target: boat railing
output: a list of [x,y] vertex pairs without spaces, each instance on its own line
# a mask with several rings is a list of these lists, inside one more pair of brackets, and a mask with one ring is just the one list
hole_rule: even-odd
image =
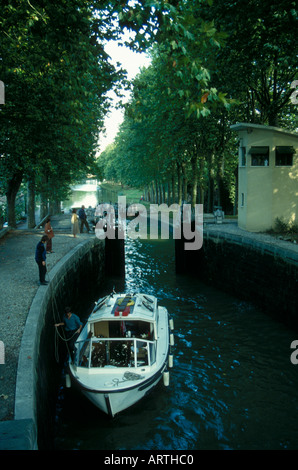
[[76,345],[75,365],[78,367],[90,368],[107,367],[139,367],[152,365],[156,360],[156,347],[155,342],[146,339],[134,338],[103,338],[93,337],[84,340],[78,341]]

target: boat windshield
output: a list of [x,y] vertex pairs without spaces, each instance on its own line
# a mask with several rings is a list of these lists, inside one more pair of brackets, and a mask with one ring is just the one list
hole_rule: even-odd
[[155,342],[147,340],[142,340],[134,338],[122,338],[124,339],[116,338],[92,338],[80,341],[76,343],[75,365],[79,367],[93,368],[113,366],[114,367],[140,367],[153,364],[156,360]]

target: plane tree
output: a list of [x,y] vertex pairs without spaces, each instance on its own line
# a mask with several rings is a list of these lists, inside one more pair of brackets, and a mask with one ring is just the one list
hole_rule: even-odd
[[286,115],[294,113],[294,106],[290,99],[293,90],[290,86],[297,77],[297,43],[296,39],[297,23],[296,1],[280,0],[214,0],[212,7],[205,10],[202,16],[207,20],[213,18],[215,27],[226,34],[225,46],[219,50],[216,59],[216,69],[220,83],[224,85],[227,92],[238,98],[245,110],[245,121],[276,126],[284,124],[293,129],[297,124],[297,117],[290,122]]
[[[103,127],[103,119],[109,104],[105,93],[124,75],[109,62],[102,43],[103,37],[110,37],[111,33],[106,31],[107,25],[101,15],[94,16],[93,2],[80,0],[43,2],[42,0],[17,2],[13,0],[5,0],[0,17],[2,48],[0,66],[0,76],[5,84],[6,102],[1,108],[0,117],[0,168],[1,192],[7,196],[8,222],[10,226],[15,226],[15,198],[21,183],[24,179],[30,181],[30,194],[42,188],[43,194],[50,197],[61,188],[62,179],[57,176],[63,174],[64,187],[82,172],[86,175],[94,163],[95,152],[99,133]],[[30,225],[34,225],[34,197],[31,209]],[[45,178],[50,181],[49,188],[45,183]]]
[[[226,125],[219,126],[218,122],[225,123],[223,118],[228,104],[225,99],[220,100],[216,88],[211,88],[201,96],[198,87],[198,77],[181,79],[180,74],[176,75],[173,65],[173,58],[162,45],[154,50],[152,57],[152,64],[141,72],[133,82],[132,98],[126,109],[124,122],[116,139],[113,155],[109,163],[109,170],[112,166],[124,183],[150,187],[151,201],[164,203],[167,195],[167,203],[187,201],[189,192],[193,207],[198,201],[203,202],[203,190],[207,189],[211,193],[212,188],[209,184],[213,171],[208,162],[215,158],[210,156],[222,151],[224,147],[223,133],[227,130]],[[207,76],[202,75],[200,85],[207,86]],[[206,168],[208,169],[207,176],[208,182],[206,183]],[[135,176],[130,183],[132,172]],[[196,104],[199,95],[200,103]]]
[[[295,45],[295,29],[297,25],[297,15],[294,2],[274,2],[254,0],[247,2],[240,0],[230,1],[214,0],[214,2],[171,2],[169,15],[163,14],[163,27],[159,34],[160,43],[153,53],[153,67],[150,72],[143,73],[133,84],[133,97],[126,114],[127,125],[132,127],[138,122],[139,139],[143,142],[140,147],[147,157],[140,167],[140,172],[146,168],[146,162],[154,165],[156,172],[152,180],[156,189],[171,178],[177,182],[178,200],[184,199],[182,186],[187,187],[194,204],[195,199],[202,201],[205,190],[206,210],[211,211],[215,203],[220,204],[227,200],[227,190],[235,199],[235,170],[237,166],[236,141],[230,130],[230,125],[238,120],[276,125],[280,122],[290,128],[295,127],[294,106],[290,99],[293,92],[291,85],[296,76],[297,49]],[[199,198],[195,193],[195,186],[199,186]],[[152,177],[152,172],[146,172],[147,177]],[[129,139],[132,133],[126,133]],[[123,159],[129,154],[123,153]],[[176,186],[168,184],[168,188]]]

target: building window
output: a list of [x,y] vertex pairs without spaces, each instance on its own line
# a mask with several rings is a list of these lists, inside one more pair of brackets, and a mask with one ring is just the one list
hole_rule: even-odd
[[293,156],[295,152],[294,148],[289,146],[277,146],[275,152],[275,165],[278,166],[292,166],[293,164]]
[[246,166],[246,147],[240,147],[240,166]]
[[244,193],[241,193],[241,207],[244,207],[244,203],[245,199],[244,197]]
[[267,146],[263,146],[261,147],[251,147],[250,151],[251,157],[251,165],[254,166],[269,166],[269,147]]

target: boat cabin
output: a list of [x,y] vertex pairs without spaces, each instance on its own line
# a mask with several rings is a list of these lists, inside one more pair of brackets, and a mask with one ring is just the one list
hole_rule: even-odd
[[109,300],[107,305],[101,306],[97,312],[95,308],[87,323],[83,336],[81,335],[76,345],[77,349],[75,359],[75,366],[92,369],[96,369],[100,367],[129,367],[136,368],[144,366],[150,366],[154,364],[156,360],[156,349],[158,310],[157,305],[146,300],[142,299],[132,297],[129,305],[124,308],[120,312],[117,308],[123,300],[123,296],[121,298]]

